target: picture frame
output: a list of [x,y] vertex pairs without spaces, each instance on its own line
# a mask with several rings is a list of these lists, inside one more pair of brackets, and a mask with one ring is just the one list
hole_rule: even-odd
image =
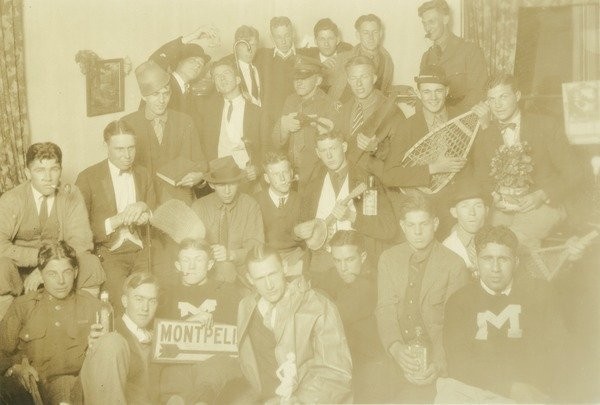
[[124,79],[125,75],[123,58],[116,58],[96,61],[93,66],[86,74],[86,94],[87,116],[90,117],[119,112],[124,111]]

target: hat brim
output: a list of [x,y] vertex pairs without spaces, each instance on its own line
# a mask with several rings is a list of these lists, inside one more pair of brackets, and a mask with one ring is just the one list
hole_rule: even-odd
[[294,79],[306,79],[318,74],[320,74],[318,72],[304,71],[298,71],[294,72]]
[[242,171],[239,175],[227,178],[216,178],[212,177],[210,173],[206,174],[205,176],[205,180],[210,183],[217,184],[225,184],[239,182],[246,178],[246,174]]

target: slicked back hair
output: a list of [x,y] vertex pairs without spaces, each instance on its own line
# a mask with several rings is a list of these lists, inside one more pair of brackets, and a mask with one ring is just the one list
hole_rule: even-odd
[[519,242],[514,232],[504,225],[494,227],[490,226],[483,227],[475,236],[475,247],[477,252],[479,252],[485,248],[489,243],[494,243],[508,247],[516,257],[519,247]]
[[39,270],[43,270],[47,266],[50,261],[54,260],[67,259],[70,264],[74,269],[78,269],[78,261],[75,250],[65,241],[58,241],[54,242],[49,242],[43,243],[38,252],[38,256],[37,261]]
[[59,146],[51,142],[44,142],[40,143],[35,143],[31,145],[28,149],[26,153],[26,166],[29,167],[31,163],[35,160],[50,160],[54,159],[58,164],[62,166],[62,152]]

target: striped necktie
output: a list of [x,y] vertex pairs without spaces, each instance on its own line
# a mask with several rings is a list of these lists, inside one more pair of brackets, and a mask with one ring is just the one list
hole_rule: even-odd
[[226,248],[228,248],[228,226],[227,209],[225,205],[221,205],[219,224],[219,243]]
[[352,128],[351,135],[354,136],[360,127],[363,125],[364,121],[364,115],[363,108],[361,104],[357,102],[356,106],[354,109],[352,123]]
[[153,127],[157,140],[159,144],[162,144],[163,136],[164,135],[163,130],[163,121],[158,117],[157,117],[153,119],[152,124],[153,122]]
[[227,121],[230,123],[233,110],[233,104],[232,100],[228,100],[229,104],[227,114]]
[[251,85],[251,94],[253,98],[258,99],[259,97],[259,92],[257,82],[255,75],[255,69],[253,65],[249,63],[249,69]]

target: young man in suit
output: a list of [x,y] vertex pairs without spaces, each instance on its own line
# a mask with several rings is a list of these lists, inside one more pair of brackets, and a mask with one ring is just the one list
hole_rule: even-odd
[[113,404],[145,404],[157,402],[158,370],[151,363],[152,334],[150,330],[158,304],[159,287],[157,279],[147,272],[139,272],[131,274],[124,282],[121,299],[125,312],[122,316],[115,319],[115,331],[104,331],[100,324],[92,325],[88,340],[89,346],[80,374],[85,403],[90,405]]
[[[149,60],[153,61],[160,65],[163,69],[171,74],[170,86],[171,92],[171,97],[168,103],[168,108],[191,115],[193,112],[193,96],[190,88],[193,83],[198,80],[204,71],[204,66],[211,60],[210,56],[205,53],[204,49],[207,49],[208,41],[218,35],[215,29],[209,26],[202,26],[193,32],[178,38],[163,45],[150,56]],[[204,46],[193,43],[195,41],[200,41]]]
[[[147,61],[138,66],[135,71],[136,77],[145,105],[139,110],[123,117],[136,134],[136,162],[147,169],[153,179],[155,192],[159,203],[175,198],[191,204],[193,197],[192,188],[201,183],[207,167],[207,163],[195,124],[188,115],[168,108],[168,104],[171,96],[170,79],[169,74],[153,61]],[[174,186],[155,176],[164,166],[180,158],[190,163],[189,171]]]
[[91,253],[93,246],[92,233],[84,200],[78,188],[70,184],[61,185],[60,180],[62,169],[62,151],[56,144],[48,142],[32,144],[28,149],[25,157],[27,181],[3,194],[0,198],[0,320],[14,298],[24,292],[36,291],[43,282],[37,259],[40,246],[47,241],[65,240],[76,251],[80,266],[76,289],[84,288],[97,296],[100,285],[105,281],[105,274],[98,258]]
[[[315,140],[319,133],[331,131],[338,114],[339,104],[323,92],[319,87],[323,80],[323,67],[319,61],[306,56],[297,56],[294,68],[294,77],[293,82],[295,93],[290,95],[286,98],[281,117],[277,121],[272,132],[272,142],[275,150],[287,150],[295,172],[299,178],[298,190],[302,191],[308,180],[315,166],[319,160],[315,152]],[[307,119],[318,120],[315,122],[303,122]]]
[[[506,74],[500,74],[491,78],[487,86],[487,104],[481,103],[473,109],[485,110],[490,107],[494,120],[489,127],[479,133],[474,143],[471,155],[473,172],[484,190],[493,197],[493,205],[490,213],[492,225],[506,225],[516,234],[521,244],[530,248],[538,248],[541,242],[566,216],[564,204],[568,198],[581,193],[582,178],[577,156],[558,125],[552,117],[538,115],[522,111],[519,105],[521,94],[517,87],[514,77]],[[502,185],[497,183],[491,174],[492,162],[497,155],[507,148],[517,148],[520,144],[524,149],[532,169],[529,175],[532,181],[526,194],[509,198],[513,204],[507,204],[508,199],[500,194]],[[494,169],[502,171],[501,166]]]
[[239,75],[241,79],[240,88],[244,97],[253,104],[259,107],[262,105],[262,84],[263,78],[254,63],[259,45],[259,34],[257,29],[251,26],[242,25],[236,31],[234,35],[235,44],[234,53],[227,57],[236,67]]
[[[443,312],[445,302],[454,292],[467,283],[469,277],[464,262],[456,255],[434,239],[438,223],[431,201],[423,194],[415,190],[410,190],[398,206],[398,218],[407,241],[383,252],[378,263],[378,303],[376,311],[379,334],[384,348],[391,357],[390,376],[392,403],[401,398],[406,402],[432,402],[435,394],[435,381],[439,374],[444,375],[445,361],[442,343]],[[417,338],[419,328],[422,332],[421,338],[427,349],[427,364],[420,364],[420,360],[412,352],[411,345]]]
[[281,115],[281,111],[286,98],[288,95],[293,93],[293,72],[296,56],[296,50],[294,44],[294,32],[290,18],[283,16],[273,17],[270,22],[270,31],[272,40],[274,44],[274,48],[264,48],[260,49],[256,56],[256,66],[263,80],[262,103],[262,107],[264,108],[267,125],[267,130],[271,130],[275,122]]
[[317,47],[301,48],[297,51],[301,54],[305,55],[320,61],[325,67],[325,74],[324,79],[319,87],[327,93],[330,87],[331,76],[335,70],[336,62],[336,56],[340,53],[351,50],[353,47],[348,43],[341,41],[340,31],[337,25],[329,18],[325,18],[318,20],[313,29],[314,39]]
[[481,49],[475,44],[453,35],[450,25],[450,9],[445,0],[433,0],[423,3],[418,10],[418,14],[421,19],[427,38],[434,43],[422,56],[420,66],[421,71],[428,66],[435,65],[442,67],[448,76],[449,92],[447,101],[448,105],[454,106],[466,111],[484,98],[485,94],[485,84],[487,80],[487,69],[485,60]]
[[123,120],[109,122],[103,133],[108,155],[106,159],[86,169],[79,174],[76,183],[83,195],[91,223],[97,255],[101,258],[106,275],[104,286],[115,309],[120,312],[120,295],[124,280],[133,272],[148,271],[148,247],[143,240],[143,231],[142,226],[148,222],[151,210],[155,204],[154,186],[146,168],[134,164],[136,153],[136,137],[131,127]]
[[335,307],[327,298],[311,289],[302,277],[286,282],[282,261],[275,251],[258,247],[248,256],[246,277],[254,292],[240,301],[238,316],[238,330],[239,356],[242,372],[252,387],[258,401],[269,404],[290,403],[348,403],[352,398],[351,384],[352,372],[352,363],[340,317]]
[[347,78],[346,63],[352,58],[358,56],[363,56],[370,59],[375,69],[374,73],[376,77],[374,87],[385,94],[389,89],[392,84],[394,67],[392,57],[382,45],[383,37],[383,25],[381,19],[377,16],[373,14],[359,16],[354,25],[359,43],[351,50],[338,55],[338,59],[336,63],[336,68],[329,93],[334,99],[344,103],[350,99],[352,94],[349,88]]
[[[350,166],[346,157],[347,144],[340,133],[335,130],[318,136],[316,143],[316,152],[321,162],[315,169],[302,195],[302,201],[300,218],[301,224],[295,228],[296,235],[305,240],[309,240],[317,230],[315,219],[325,220],[331,216],[327,231],[328,235],[333,235],[338,229],[355,229],[364,236],[368,254],[375,264],[383,248],[396,237],[397,225],[391,204],[383,188],[375,178],[375,186],[378,194],[377,203],[377,215],[364,215],[363,210],[364,198],[354,198],[344,205],[342,202],[358,184],[367,182],[367,174],[355,166]],[[333,265],[330,256],[324,247],[312,253],[310,271],[324,271]]]
[[263,126],[261,109],[244,98],[240,86],[242,80],[237,69],[228,59],[224,58],[214,63],[211,68],[211,73],[217,92],[209,96],[198,103],[194,117],[199,130],[205,153],[209,161],[226,156],[232,156],[239,168],[244,171],[248,180],[252,181],[256,180],[262,157],[263,140],[261,139]]

